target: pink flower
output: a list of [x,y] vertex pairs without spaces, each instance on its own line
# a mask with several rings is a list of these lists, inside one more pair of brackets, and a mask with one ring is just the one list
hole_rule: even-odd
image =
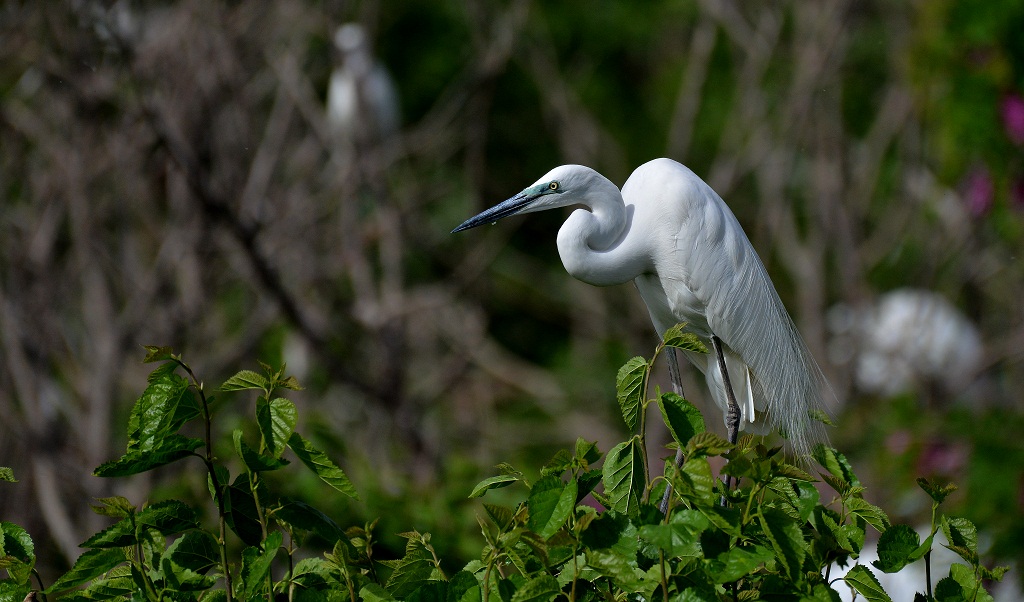
[[1024,98],[1016,94],[1011,94],[1004,98],[1001,105],[1001,114],[1005,130],[1011,141],[1018,145],[1024,144]]
[[983,168],[979,168],[970,173],[966,179],[965,188],[965,198],[968,210],[975,217],[979,217],[988,212],[992,205],[994,194],[994,185],[990,176],[987,170]]

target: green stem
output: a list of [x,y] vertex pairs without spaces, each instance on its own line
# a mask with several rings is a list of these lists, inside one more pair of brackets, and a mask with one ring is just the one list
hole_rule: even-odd
[[173,360],[186,371],[199,395],[203,414],[205,433],[205,456],[203,460],[210,477],[218,510],[220,558],[226,585],[226,602],[233,602],[232,579],[226,551],[226,516],[223,487],[219,482],[213,462],[214,457],[212,446],[212,424],[208,401],[201,383],[187,364],[176,358]]

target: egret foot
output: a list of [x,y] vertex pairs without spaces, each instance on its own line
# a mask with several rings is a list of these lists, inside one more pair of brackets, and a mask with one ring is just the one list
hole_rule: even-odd
[[[712,342],[716,353],[719,366],[723,379],[723,384],[725,388],[728,402],[728,407],[726,415],[727,431],[728,440],[731,445],[737,443],[741,417],[740,410],[733,391],[724,356],[721,340],[716,336],[712,336]],[[726,491],[730,490],[732,486],[732,476],[727,474],[724,480]],[[725,496],[722,496],[721,505],[725,505]]]

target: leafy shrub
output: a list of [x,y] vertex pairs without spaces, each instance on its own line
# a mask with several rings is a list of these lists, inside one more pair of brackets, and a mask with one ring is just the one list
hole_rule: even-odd
[[[979,559],[976,528],[966,519],[939,515],[937,509],[955,486],[918,482],[933,501],[931,531],[924,541],[907,525],[891,525],[884,511],[863,499],[864,489],[843,454],[822,444],[812,453],[819,477],[835,494],[824,504],[814,476],[753,436],[746,436],[734,445],[707,431],[698,409],[675,393],[648,395],[648,379],[655,360],[667,346],[706,352],[697,340],[677,328],[669,331],[651,359],[633,358],[618,372],[617,393],[623,419],[637,433],[603,455],[594,444],[579,438],[574,449],[557,452],[534,479],[506,464],[474,489],[471,498],[514,485],[524,492],[516,505],[483,503],[479,521],[484,541],[480,559],[447,576],[427,534],[410,530],[402,559],[374,559],[374,523],[344,530],[312,505],[270,492],[262,474],[286,468],[295,457],[332,489],[356,499],[357,493],[340,467],[295,431],[298,415],[295,405],[276,393],[300,388],[294,378],[263,364],[263,374],[244,369],[219,387],[220,393],[255,390],[255,426],[260,442],[252,448],[242,430],[232,432],[236,462],[243,470],[235,476],[212,452],[212,411],[217,405],[188,365],[167,348],[149,347],[145,361],[159,363],[129,417],[127,449],[123,457],[96,468],[97,476],[124,477],[193,457],[204,463],[218,524],[213,528],[201,524],[198,510],[178,500],[159,500],[137,507],[123,497],[101,499],[94,510],[117,521],[82,544],[87,550],[64,576],[38,593],[66,600],[340,600],[442,602],[547,602],[553,600],[660,600],[678,602],[722,600],[839,600],[836,588],[845,584],[869,600],[890,600],[870,568],[857,564],[841,578],[830,578],[832,567],[856,562],[869,529],[879,532],[877,570],[893,573],[918,560],[929,562],[934,536],[940,527],[961,559],[933,588],[926,582],[918,600],[990,600],[982,582],[1001,579],[1006,569],[987,569]],[[9,577],[0,581],[0,602],[31,596],[35,557],[31,537],[17,525],[4,522],[0,531],[0,565]],[[663,476],[649,477],[644,426],[654,404],[671,432],[681,462],[667,460]],[[740,485],[728,489],[713,476],[709,457],[729,460],[722,472]],[[309,541],[326,542],[331,549],[318,558],[300,552]],[[177,431],[189,422],[201,423],[205,439],[188,438]],[[14,481],[11,469],[0,469],[0,480]]]

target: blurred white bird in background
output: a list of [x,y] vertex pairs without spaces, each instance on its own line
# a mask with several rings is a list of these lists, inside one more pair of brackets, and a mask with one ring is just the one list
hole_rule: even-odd
[[853,362],[854,380],[858,389],[866,393],[890,397],[935,385],[945,394],[956,394],[969,385],[977,375],[983,358],[983,347],[979,331],[970,320],[940,294],[927,290],[904,288],[885,293],[869,308],[856,309],[846,305],[838,305],[829,310],[828,323],[831,334],[830,353],[835,364]]
[[334,45],[340,56],[339,65],[331,74],[327,92],[326,111],[328,124],[337,142],[351,149],[367,147],[388,140],[398,132],[400,124],[400,107],[396,88],[386,68],[372,56],[370,41],[364,28],[356,23],[347,23],[338,28],[333,39]]

